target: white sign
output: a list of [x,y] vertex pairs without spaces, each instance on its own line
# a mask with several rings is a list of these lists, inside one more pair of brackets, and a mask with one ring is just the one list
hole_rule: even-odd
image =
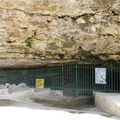
[[95,83],[98,84],[106,84],[106,68],[95,68]]

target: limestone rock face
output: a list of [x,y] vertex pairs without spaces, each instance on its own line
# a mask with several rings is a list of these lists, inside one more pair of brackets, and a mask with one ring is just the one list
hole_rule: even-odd
[[120,0],[0,0],[0,66],[6,66],[10,65],[15,66],[28,65],[39,65],[53,63],[70,62],[75,61],[84,62],[107,61],[111,60],[114,61],[120,61]]

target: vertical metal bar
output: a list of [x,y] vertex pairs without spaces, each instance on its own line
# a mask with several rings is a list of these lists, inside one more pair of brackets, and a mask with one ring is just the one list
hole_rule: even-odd
[[9,80],[6,80],[9,81],[7,82],[11,84],[10,79],[9,79],[8,78],[10,73],[9,70],[10,69],[6,70],[7,72],[7,78],[5,78]]
[[117,75],[116,82],[116,92],[118,92],[118,69],[116,67],[116,77]]
[[120,73],[119,75],[120,68],[118,68],[118,91],[120,94]]
[[83,71],[83,67],[80,63],[79,66],[79,76],[80,74],[79,79],[79,83],[80,89],[79,87],[80,95],[84,94],[83,93],[83,83],[84,79],[83,78],[84,72]]
[[69,77],[68,65],[66,65],[65,72],[65,78],[66,80],[65,85],[67,89],[69,86],[68,75]]
[[83,89],[85,89],[85,84],[84,86],[85,78],[85,70],[84,65],[82,65],[83,71],[83,83],[82,91],[82,95],[84,95],[84,90]]
[[114,86],[115,92],[118,92],[117,83],[118,85],[118,79],[117,68],[114,68],[115,76],[114,74],[115,78],[114,82],[115,88]]
[[110,87],[109,92],[111,92],[113,91],[113,81],[112,74],[113,70],[112,72],[112,66],[111,68],[107,68],[107,69],[109,72],[108,76],[109,75],[110,84],[109,87],[110,85],[109,89]]
[[94,69],[93,65],[92,64],[91,71],[91,80],[92,84],[91,82],[92,85],[91,90],[92,88],[92,93],[93,95],[93,91],[95,90],[95,83],[94,85],[95,81],[94,77],[95,79],[95,77],[93,73]]
[[70,78],[69,77],[70,81],[70,89],[72,86],[72,91],[74,96],[74,85],[72,80],[73,72],[73,65],[68,65],[70,66],[69,70],[69,74]]
[[74,94],[74,86],[72,76],[73,78],[73,65],[70,65],[70,71],[69,72],[70,80],[69,84],[70,82],[70,87],[72,88],[73,96]]
[[86,64],[84,64],[84,87],[83,92],[84,90],[84,97],[86,93],[86,88],[85,83],[86,85]]
[[86,72],[86,76],[88,73],[88,76],[86,80],[86,86],[87,90],[86,91],[86,95],[90,96],[90,90],[89,92],[90,88],[90,81],[89,83],[90,79],[90,69],[91,65],[88,65],[86,69],[87,71]]
[[118,75],[117,84],[117,90],[119,94],[119,67],[117,70],[117,77]]
[[84,77],[85,75],[84,84],[84,96],[86,96],[86,74],[87,66],[88,65],[84,64]]
[[30,87],[29,80],[28,78],[27,80],[27,69],[25,68],[23,69],[24,73],[23,76],[24,74],[24,80],[27,81],[28,86]]
[[119,67],[118,70],[118,94],[120,92],[119,89],[120,81],[119,83],[120,78],[119,71]]
[[95,91],[98,91],[96,81],[96,72],[95,71],[96,67],[97,67],[99,66],[95,66],[93,71],[94,81],[94,85]]
[[61,85],[60,89],[61,91],[63,87],[62,84],[62,80],[63,82],[62,77],[62,66],[60,66],[59,73],[59,81]]
[[108,83],[107,82],[107,75],[105,76],[106,80],[106,84],[104,84],[102,88],[104,93],[105,92],[107,91],[105,90],[109,88],[106,87]]
[[91,66],[90,64],[88,69],[89,73],[88,84],[89,85],[88,88],[88,94],[86,95],[91,96],[91,81],[90,83],[91,79]]
[[56,77],[55,72],[56,74],[55,69],[55,68],[54,66],[52,70],[53,78],[52,77],[51,75],[51,79],[53,79],[53,91],[54,90],[56,85],[55,82]]
[[[99,91],[98,86],[98,84],[96,84],[96,88],[98,92]],[[95,73],[95,75],[96,75],[96,74]]]
[[95,91],[96,91],[95,88],[95,76],[94,73],[95,75],[94,70],[95,69],[93,65],[92,66],[91,72],[92,76],[92,90]]
[[62,64],[62,72],[61,70],[62,74],[62,90],[64,90],[64,68]]
[[113,75],[113,68],[111,66],[111,72],[110,70],[111,76],[110,74],[111,79],[110,77],[111,82],[111,86],[110,84],[111,88],[110,91],[113,91],[114,86],[113,88],[114,84],[113,86],[113,78],[114,80]]
[[116,92],[116,84],[117,80],[116,69],[113,68],[114,72],[114,92]]
[[91,69],[91,91],[93,95],[94,88],[95,90],[94,85],[94,73],[93,75],[94,68],[92,64]]
[[81,69],[82,73],[82,84],[81,95],[83,95],[84,90],[83,92],[84,84],[84,68],[83,64],[81,64],[82,70]]
[[119,80],[118,82],[119,78],[118,69],[117,67],[117,92],[119,92],[119,85],[118,87],[119,84]]
[[87,69],[87,64],[85,64],[85,97],[87,93],[87,85],[86,87],[87,79],[87,71],[88,67]]
[[3,83],[2,79],[3,81],[3,75],[1,78],[1,73],[2,75],[1,70],[0,68],[0,82],[1,86]]
[[89,87],[88,85],[88,95],[91,96],[91,66],[93,65],[89,65],[89,69],[88,67],[89,73],[89,77],[88,81],[89,79],[88,83]]
[[114,70],[112,66],[111,67],[111,75],[112,85],[111,83],[112,87],[112,91],[110,92],[114,92],[114,73],[113,75]]
[[77,64],[77,94],[79,94],[80,88],[80,77],[79,68],[79,64]]
[[113,68],[114,73],[113,71],[114,75],[113,73],[114,77],[113,75],[114,79],[113,80],[114,84],[114,88],[113,92],[116,92],[116,82],[117,78],[116,73],[116,69]]
[[74,81],[73,77],[74,73],[74,67],[71,63],[70,68],[70,73],[69,71],[70,77],[70,87],[72,87],[73,97],[75,94],[75,87],[73,81]]
[[71,82],[72,82],[71,79],[72,73],[71,69],[71,65],[69,64],[68,70],[68,74],[67,79],[68,77],[69,88],[71,88],[72,87]]
[[75,89],[73,81],[73,76],[74,72],[73,69],[74,71],[73,65],[70,65],[70,70],[69,75],[70,73],[70,87],[72,87],[73,93],[74,96],[74,89]]
[[3,76],[1,79],[1,68],[0,70],[0,83],[2,86],[3,82],[2,83]]
[[116,75],[117,73],[116,77],[117,75],[116,82],[116,88],[117,90],[116,91],[118,92],[118,83],[119,85],[118,80],[118,69],[116,67]]
[[82,96],[83,94],[84,82],[84,69],[82,63],[80,67],[80,73],[82,71],[81,79],[80,84],[81,82],[81,92],[80,92]]
[[59,79],[58,77],[60,85],[60,90],[62,90],[62,76],[61,72],[62,68],[61,70],[62,67],[60,66],[59,71],[58,75],[59,73]]
[[111,92],[114,92],[114,70],[112,66],[111,65],[112,73],[112,79],[111,77],[112,81],[112,85],[113,87]]
[[92,97],[93,91],[94,88],[93,87],[93,80],[92,71],[93,67],[92,69],[93,65],[91,65],[90,72],[91,79],[90,80],[91,85],[90,90],[90,94]]
[[119,92],[118,83],[119,85],[118,78],[119,78],[118,69],[117,70],[117,92]]
[[[52,80],[52,87],[51,87],[53,89],[54,86],[54,77],[50,79]],[[52,72],[54,68],[51,69]],[[51,76],[48,76],[51,77]],[[49,68],[48,68],[49,69]],[[49,71],[50,71],[50,70]]]
[[65,77],[66,81],[65,85],[68,89],[69,84],[68,77],[69,76],[68,65],[66,65],[65,72]]
[[77,64],[75,65],[76,75],[76,96],[78,96],[78,73]]

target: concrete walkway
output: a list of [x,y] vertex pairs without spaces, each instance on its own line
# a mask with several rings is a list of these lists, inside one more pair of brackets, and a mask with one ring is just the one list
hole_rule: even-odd
[[95,93],[95,103],[98,108],[100,108],[106,112],[112,114],[110,115],[115,115],[120,117],[120,94],[114,93]]

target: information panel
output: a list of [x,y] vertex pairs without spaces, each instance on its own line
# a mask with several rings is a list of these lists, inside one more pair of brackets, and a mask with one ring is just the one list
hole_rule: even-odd
[[106,68],[95,68],[95,83],[98,84],[106,84]]
[[44,79],[36,79],[36,88],[44,88]]

